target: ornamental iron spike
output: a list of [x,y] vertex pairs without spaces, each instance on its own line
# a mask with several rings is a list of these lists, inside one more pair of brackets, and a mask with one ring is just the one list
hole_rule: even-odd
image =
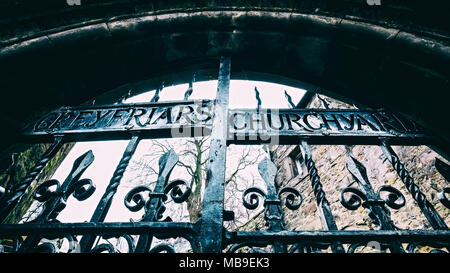
[[[141,221],[146,222],[155,222],[162,219],[165,208],[164,203],[167,199],[168,193],[176,203],[180,203],[186,201],[191,191],[186,181],[182,180],[176,180],[169,183],[168,182],[171,172],[176,165],[179,159],[178,156],[172,148],[159,159],[159,174],[153,190],[151,190],[145,186],[138,186],[131,190],[125,197],[125,206],[132,211],[138,211],[143,208],[145,208],[145,212]],[[136,247],[135,252],[140,253],[145,253],[149,252],[152,241],[153,234],[145,234],[140,236]],[[147,200],[142,194],[144,192],[148,192],[148,196]],[[184,185],[185,191],[183,192],[179,186]]]
[[[80,179],[80,178],[87,168],[91,165],[94,160],[94,156],[91,149],[89,151],[78,157],[74,162],[71,170],[62,184],[60,184],[58,180],[48,180],[38,186],[34,193],[33,197],[38,200],[44,203],[44,208],[36,218],[31,222],[36,223],[50,223],[57,222],[56,218],[59,214],[66,206],[66,202],[69,196],[72,195],[80,201],[84,200],[91,196],[95,190],[95,186],[90,179]],[[38,236],[29,236],[22,244],[18,252],[23,252],[34,251],[41,238]],[[50,188],[56,185],[56,190],[52,191]]]
[[[361,206],[365,207],[369,212],[369,216],[374,224],[381,230],[396,230],[397,228],[392,221],[390,216],[390,212],[385,205],[398,209],[405,205],[405,200],[402,194],[394,188],[386,185],[380,188],[376,194],[372,187],[367,175],[367,171],[364,165],[350,155],[346,162],[346,167],[358,183],[360,189],[348,187],[342,191],[340,201],[343,206],[349,209],[354,210]],[[392,252],[397,252],[401,253],[405,252],[401,244],[397,242],[393,242],[390,248]],[[381,192],[389,192],[388,199],[382,199]],[[345,198],[345,193],[351,193],[350,199]],[[397,200],[400,200],[398,204]]]
[[284,91],[284,94],[286,98],[287,99],[290,106],[290,107],[294,109],[295,107],[296,109],[296,105],[293,103],[292,98],[285,89]]
[[[258,170],[266,185],[267,193],[259,188],[255,187],[248,188],[243,194],[242,197],[244,206],[248,209],[256,209],[259,204],[259,195],[264,199],[264,218],[269,230],[276,232],[285,230],[283,218],[283,211],[281,205],[282,204],[280,198],[283,194],[288,193],[285,200],[286,207],[292,210],[299,209],[302,199],[300,192],[296,189],[291,187],[282,188],[278,193],[275,183],[275,180],[277,172],[277,167],[270,159],[266,157],[258,165]],[[275,252],[279,253],[283,253],[287,252],[287,246],[279,242],[275,242],[273,245]],[[237,249],[242,246],[234,246],[233,249]],[[296,199],[300,200],[296,203],[295,203]],[[249,197],[250,202],[246,201]]]
[[195,75],[194,73],[193,78],[189,83],[188,89],[186,91],[184,95],[184,100],[188,100],[191,95],[192,95],[193,91],[193,81],[195,81]]
[[261,107],[262,102],[260,97],[260,93],[257,88],[256,85],[254,89],[255,93],[255,96],[257,101],[257,105],[256,109],[258,109],[258,111]]

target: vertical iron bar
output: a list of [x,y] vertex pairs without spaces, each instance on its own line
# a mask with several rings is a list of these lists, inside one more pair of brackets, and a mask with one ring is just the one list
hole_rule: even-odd
[[[325,230],[338,230],[337,226],[334,219],[329,202],[326,198],[317,170],[307,143],[307,141],[303,140],[301,142],[301,146],[304,152],[305,158],[305,163],[307,167],[310,178],[311,183],[313,190],[318,206],[324,226]],[[340,253],[344,252],[344,248],[340,242],[334,242],[331,246],[332,251]]]
[[448,228],[445,222],[439,215],[431,203],[427,199],[425,195],[420,191],[419,187],[415,184],[413,179],[409,173],[406,169],[404,165],[400,160],[398,156],[392,148],[384,139],[380,139],[381,143],[381,148],[383,152],[397,173],[408,190],[431,225],[433,229],[442,230],[447,230]]
[[[275,186],[275,179],[277,171],[277,166],[266,157],[258,166],[258,170],[266,185],[267,189],[267,194],[265,200],[265,218],[267,222],[268,226],[268,230],[272,231],[277,232],[284,230],[283,221],[283,215],[281,206],[281,202],[279,198],[277,190]],[[280,242],[275,242],[273,245],[275,253],[287,253],[287,246]]]
[[45,152],[40,160],[33,167],[27,174],[20,184],[16,184],[11,190],[7,191],[0,205],[0,223],[4,221],[4,220],[14,207],[16,205],[19,203],[26,191],[31,184],[41,172],[47,164],[56,154],[63,145],[63,136],[55,136],[54,141],[51,145]]
[[[91,218],[90,222],[103,222],[108,212],[115,194],[116,194],[119,185],[126,169],[133,155],[134,154],[141,139],[138,135],[134,135],[129,142],[126,148],[118,165],[115,170],[113,175],[106,189]],[[96,235],[91,234],[87,234],[81,239],[80,244],[81,248],[81,252],[89,252],[94,244]]]
[[204,201],[202,211],[200,237],[201,252],[206,253],[218,253],[222,251],[223,224],[224,197],[226,158],[227,146],[228,114],[230,74],[230,56],[225,57],[221,57],[218,80],[218,86],[211,136],[208,172],[207,170],[206,186],[204,196]]

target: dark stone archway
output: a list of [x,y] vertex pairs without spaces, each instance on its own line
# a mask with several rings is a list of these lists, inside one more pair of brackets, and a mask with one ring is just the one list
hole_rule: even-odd
[[[69,6],[63,1],[23,1],[2,2],[0,25],[0,88],[2,95],[0,110],[4,140],[1,149],[8,147],[22,126],[46,111],[64,105],[79,105],[120,86],[149,79],[159,79],[174,73],[188,74],[193,71],[216,71],[219,56],[226,54],[232,55],[232,69],[235,77],[252,78],[263,76],[279,83],[306,84],[308,88],[321,87],[320,92],[350,102],[374,108],[384,107],[403,113],[439,135],[449,144],[450,126],[448,122],[447,101],[441,98],[449,93],[449,75],[450,53],[448,28],[445,24],[445,8],[437,5],[420,6],[418,1],[388,1],[379,7],[368,6],[365,1],[287,1],[283,4],[271,3],[279,1],[83,1],[80,7]],[[205,72],[204,78],[217,74]],[[185,80],[181,77],[173,82]]]

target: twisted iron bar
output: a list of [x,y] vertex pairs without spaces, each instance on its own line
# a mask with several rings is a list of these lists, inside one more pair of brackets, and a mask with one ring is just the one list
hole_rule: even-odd
[[315,163],[309,151],[309,147],[305,141],[302,141],[302,147],[305,151],[305,162],[310,178],[313,191],[316,198],[317,203],[319,206],[328,205],[329,205],[329,203],[323,190],[323,186],[321,183],[317,168],[315,167]]
[[4,220],[11,211],[14,206],[18,204],[31,184],[41,172],[47,164],[56,154],[63,145],[63,137],[57,136],[54,141],[51,145],[45,152],[42,157],[31,169],[24,178],[21,183],[17,184],[10,190],[5,192],[0,204],[0,223],[4,221]]
[[[333,216],[330,205],[327,199],[324,191],[323,186],[320,181],[320,176],[318,175],[318,171],[313,160],[309,147],[306,141],[302,139],[301,144],[301,148],[303,149],[305,158],[305,162],[309,175],[311,183],[312,188],[315,196],[318,207],[322,217],[322,222],[325,226],[325,230],[338,230],[338,229]],[[333,252],[341,253],[345,252],[343,247],[340,242],[336,242],[332,244],[331,248]]]
[[[112,202],[113,198],[116,193],[122,179],[125,171],[128,166],[130,161],[136,150],[141,138],[138,136],[133,136],[129,142],[126,148],[118,165],[115,170],[113,175],[95,211],[91,218],[91,222],[103,222],[108,212]],[[82,252],[89,252],[89,250],[92,246],[95,240],[95,235],[89,234],[83,237],[80,242]]]
[[421,192],[419,187],[415,184],[413,179],[393,149],[383,140],[381,140],[382,145],[380,146],[381,148],[406,187],[431,225],[435,229],[439,229],[444,230],[448,229],[447,225],[439,215],[431,203],[427,199],[425,195]]

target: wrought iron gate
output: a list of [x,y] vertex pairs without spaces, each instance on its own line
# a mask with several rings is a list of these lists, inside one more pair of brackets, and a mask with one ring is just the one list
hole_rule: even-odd
[[[65,207],[68,197],[72,196],[81,201],[90,197],[96,189],[91,180],[79,179],[95,158],[90,150],[78,158],[64,181],[49,180],[39,185],[33,196],[37,201],[44,202],[44,208],[37,218],[28,224],[0,224],[0,239],[11,239],[14,252],[52,252],[55,248],[50,244],[42,243],[40,239],[67,238],[73,242],[78,234],[83,236],[79,242],[81,252],[115,251],[108,245],[94,246],[94,242],[100,235],[104,238],[124,237],[128,244],[128,252],[175,252],[171,245],[161,244],[151,248],[153,239],[181,237],[189,241],[193,252],[234,252],[243,247],[268,247],[275,252],[316,252],[330,248],[332,252],[354,252],[357,247],[373,242],[392,252],[412,252],[417,244],[435,246],[434,252],[444,252],[450,250],[450,232],[445,222],[420,190],[391,146],[397,144],[442,146],[438,139],[427,134],[422,128],[398,115],[384,111],[337,110],[304,109],[292,103],[292,109],[248,109],[228,110],[230,72],[230,57],[223,57],[220,61],[217,96],[215,100],[167,102],[158,102],[158,93],[150,104],[122,104],[93,107],[62,108],[48,114],[24,130],[23,139],[31,141],[53,142],[41,159],[28,173],[25,179],[14,187],[1,192],[0,218],[1,222],[18,203],[31,183],[65,142],[108,139],[129,139],[128,145],[89,223],[60,223],[55,219]],[[324,227],[322,231],[306,231],[286,230],[284,223],[284,209],[298,210],[302,203],[302,194],[294,187],[279,188],[275,181],[277,167],[268,157],[259,163],[259,171],[267,189],[252,187],[243,192],[243,205],[250,210],[257,208],[262,197],[267,229],[262,231],[230,231],[224,228],[224,222],[233,219],[233,212],[224,209],[225,162],[228,144],[253,144],[270,143],[275,137],[278,145],[299,145],[303,153],[311,184]],[[163,221],[162,217],[168,197],[176,203],[186,202],[191,190],[184,180],[170,180],[171,173],[178,160],[177,154],[172,150],[160,157],[158,178],[153,189],[142,184],[131,190],[124,199],[125,205],[131,211],[145,210],[141,222],[104,222],[112,201],[126,169],[140,141],[147,138],[197,136],[210,134],[211,138],[206,188],[204,194],[201,218],[196,223]],[[358,188],[348,187],[341,192],[341,204],[350,211],[364,207],[378,229],[367,231],[339,231],[309,148],[310,144],[378,145],[403,182],[433,230],[402,230],[396,227],[390,217],[390,209],[398,209],[405,205],[405,196],[389,184],[373,190],[363,165],[350,156],[346,167],[358,183]],[[437,194],[443,205],[450,209],[450,188],[445,188]],[[450,167],[437,159],[436,167],[450,183]],[[130,235],[140,235],[135,241]]]

